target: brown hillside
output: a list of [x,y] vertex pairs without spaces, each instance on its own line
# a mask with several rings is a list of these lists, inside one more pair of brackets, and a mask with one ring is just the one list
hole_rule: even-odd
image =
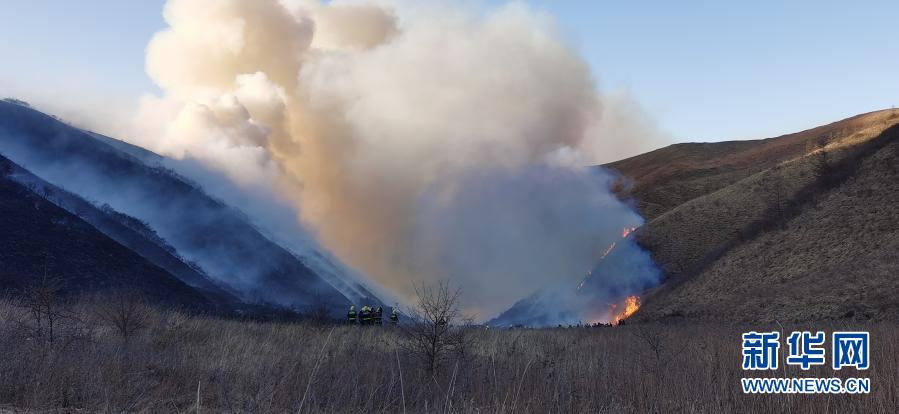
[[784,161],[803,156],[822,140],[831,145],[839,145],[872,138],[887,126],[897,122],[898,111],[882,110],[856,116],[826,125],[800,132],[767,139],[708,143],[687,143],[677,144],[605,165],[631,179],[633,185],[626,195],[637,200],[640,211],[648,221],[692,199],[715,191],[756,173],[766,170]]
[[[899,240],[897,205],[899,190],[896,169],[899,164],[898,126],[899,112],[878,111],[800,133],[766,140],[699,145],[703,148],[684,149],[674,146],[617,163],[619,171],[630,170],[635,184],[632,193],[640,202],[642,197],[674,204],[679,197],[688,199],[675,205],[640,204],[657,212],[640,231],[640,239],[666,273],[666,285],[648,296],[638,319],[653,319],[677,316],[750,321],[853,317],[882,319],[899,317],[896,302],[888,296],[899,292],[899,284],[887,275],[899,274],[887,258],[896,251],[895,240]],[[843,284],[853,289],[854,297],[837,288]],[[662,154],[674,156],[677,161],[664,161]],[[871,302],[859,300],[869,296],[877,298]],[[826,173],[820,168],[824,156]],[[687,159],[695,160],[697,165],[688,165]],[[816,143],[827,142],[822,149]]]

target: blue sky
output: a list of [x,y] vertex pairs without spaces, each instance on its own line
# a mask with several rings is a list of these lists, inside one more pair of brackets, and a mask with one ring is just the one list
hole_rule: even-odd
[[[626,90],[675,141],[709,141],[768,137],[799,130],[871,110],[888,108],[899,103],[899,26],[894,22],[899,13],[898,1],[763,1],[741,2],[701,1],[598,1],[530,0],[532,5],[553,15],[561,32],[592,66],[601,90]],[[0,94],[43,100],[112,102],[125,107],[144,92],[156,90],[143,71],[144,47],[154,32],[165,26],[161,16],[163,0],[34,0],[1,2],[0,11]]]

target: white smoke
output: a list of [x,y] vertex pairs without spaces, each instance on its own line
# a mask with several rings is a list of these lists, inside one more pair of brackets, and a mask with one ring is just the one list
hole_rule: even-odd
[[321,242],[341,259],[401,296],[410,294],[411,282],[453,278],[466,291],[466,305],[486,318],[540,288],[561,283],[573,286],[623,227],[639,224],[640,218],[608,192],[609,175],[581,166],[602,156],[602,131],[611,130],[601,122],[602,103],[587,65],[556,33],[550,18],[518,3],[482,12],[452,3],[289,0],[169,0],[163,13],[170,27],[154,36],[147,50],[147,71],[166,95],[144,97],[131,139],[136,143],[172,157],[195,159],[226,174],[239,185],[268,187],[293,202],[302,221],[314,229]]

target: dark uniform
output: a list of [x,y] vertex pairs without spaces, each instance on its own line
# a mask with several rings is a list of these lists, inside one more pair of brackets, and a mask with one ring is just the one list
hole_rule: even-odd
[[347,322],[350,324],[355,324],[357,321],[357,313],[354,305],[351,305],[351,306],[348,312],[348,318]]
[[382,307],[379,306],[375,311],[374,314],[374,324],[378,325],[382,325]]
[[360,316],[361,324],[363,325],[367,325],[371,324],[372,320],[372,308],[368,306],[363,306],[361,309]]
[[390,320],[391,324],[395,325],[398,324],[399,316],[399,314],[396,308],[393,308],[390,316]]

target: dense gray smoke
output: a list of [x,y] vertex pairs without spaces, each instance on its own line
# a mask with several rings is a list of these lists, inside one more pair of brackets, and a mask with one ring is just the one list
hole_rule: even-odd
[[[603,105],[587,65],[555,32],[550,18],[519,4],[480,11],[448,2],[272,0],[169,0],[163,13],[170,27],[154,36],[147,49],[147,71],[165,95],[144,97],[131,141],[174,158],[195,159],[246,187],[262,186],[291,201],[303,223],[314,230],[318,239],[342,260],[401,297],[410,295],[412,282],[450,278],[463,287],[467,308],[486,319],[542,287],[574,286],[624,228],[640,224],[641,218],[608,192],[609,174],[582,166],[602,156],[601,131],[623,130],[621,115],[613,125],[602,124]],[[620,274],[619,278],[648,278],[656,275]]]

